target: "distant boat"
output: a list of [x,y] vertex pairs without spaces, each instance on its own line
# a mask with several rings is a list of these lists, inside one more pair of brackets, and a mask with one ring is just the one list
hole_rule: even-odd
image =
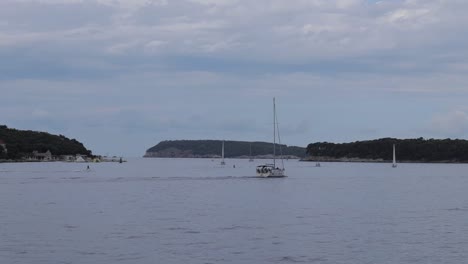
[[250,156],[249,161],[249,162],[253,162],[254,160],[252,156],[252,145],[250,142],[250,151],[249,158]]
[[395,144],[393,144],[393,160],[392,167],[395,168],[397,167],[396,158],[395,148]]
[[[257,176],[262,177],[286,177],[285,172],[283,160],[282,153],[280,138],[277,119],[276,115],[276,111],[275,98],[273,98],[273,164],[268,164],[257,166],[256,169]],[[276,134],[278,134],[278,139],[280,147],[280,151],[281,161],[282,168],[277,167],[276,162]]]
[[222,142],[222,156],[221,165],[225,165],[226,164],[224,160],[224,139]]

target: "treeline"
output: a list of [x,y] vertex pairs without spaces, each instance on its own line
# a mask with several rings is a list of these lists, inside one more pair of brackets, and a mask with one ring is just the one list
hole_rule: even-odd
[[307,149],[307,154],[312,157],[327,157],[339,159],[342,158],[354,158],[374,160],[392,160],[393,156],[393,144],[395,144],[397,160],[413,162],[468,162],[468,141],[457,139],[422,139],[424,138],[410,139],[381,138],[381,139],[338,144],[325,142],[308,144]]
[[[174,140],[172,141],[163,141],[151,148],[147,150],[147,154],[164,152],[170,149],[175,149],[186,152],[189,152],[195,156],[217,155],[221,155],[222,141],[220,140]],[[230,141],[225,141],[224,145],[225,147],[225,157],[228,158],[232,157],[249,156],[251,147],[252,156],[269,155],[273,153],[273,144],[265,142]],[[304,157],[306,153],[305,148],[293,146],[281,145],[282,153],[284,155],[288,155],[300,157]],[[277,155],[280,155],[280,145],[276,146]],[[150,154],[145,156],[151,156]]]
[[23,158],[29,155],[34,151],[37,151],[42,153],[49,150],[53,155],[71,155],[80,154],[89,156],[93,155],[91,151],[85,148],[83,144],[74,139],[70,139],[62,135],[54,135],[44,132],[39,132],[27,130],[27,131],[8,128],[6,125],[0,125],[0,141],[4,142],[8,151],[6,153],[2,147],[0,147],[0,159],[10,159],[14,160]]

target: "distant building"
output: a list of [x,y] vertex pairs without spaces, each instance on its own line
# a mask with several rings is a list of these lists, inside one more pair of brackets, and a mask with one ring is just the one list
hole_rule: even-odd
[[61,155],[59,158],[60,160],[68,162],[74,162],[76,158],[75,157],[74,155]]
[[52,155],[50,151],[48,150],[44,153],[40,153],[37,151],[33,151],[33,153],[32,157],[34,160],[47,161],[51,161],[52,159]]

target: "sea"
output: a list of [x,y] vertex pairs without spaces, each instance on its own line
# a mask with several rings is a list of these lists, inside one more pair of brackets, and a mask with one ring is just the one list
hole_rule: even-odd
[[318,167],[313,163],[290,160],[284,161],[287,177],[270,179],[255,178],[255,167],[266,161],[260,160],[227,159],[224,167],[217,159],[183,159],[133,158],[124,163],[77,163],[55,162],[31,163],[0,163],[0,264],[53,264],[58,263],[97,264],[131,264],[244,263],[248,264],[285,263],[369,264],[378,263],[468,263],[468,164],[399,164],[396,169],[387,163],[323,163]]

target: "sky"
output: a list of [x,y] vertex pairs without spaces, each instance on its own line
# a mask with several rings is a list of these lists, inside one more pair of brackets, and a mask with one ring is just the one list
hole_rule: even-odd
[[313,142],[346,142],[386,137],[409,138],[468,138],[468,15],[468,0],[220,0],[0,0],[0,123],[12,128],[45,131],[77,139],[96,154],[137,157],[162,140],[191,139],[216,139],[258,141],[272,141],[272,98],[276,96],[277,110],[282,143],[304,147]]

